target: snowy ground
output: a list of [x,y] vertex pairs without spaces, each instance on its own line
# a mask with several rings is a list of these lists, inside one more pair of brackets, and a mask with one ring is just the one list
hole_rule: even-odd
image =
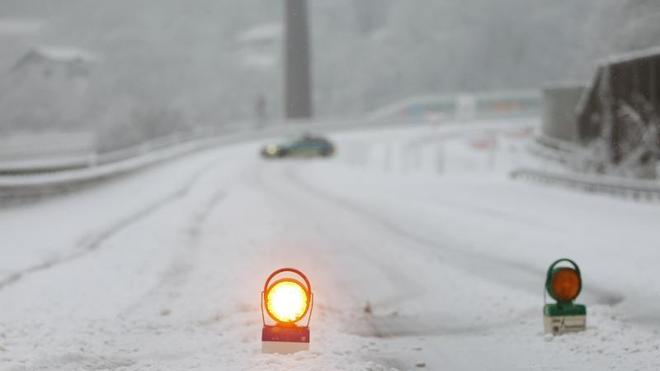
[[[31,205],[0,210],[0,370],[466,370],[658,370],[660,366],[660,277],[657,272],[660,210],[657,204],[642,204],[508,180],[507,171],[526,160],[523,148],[533,122],[494,122],[463,126],[423,127],[337,134],[338,155],[334,160],[262,161],[257,155],[258,143],[232,146],[194,155],[87,191]],[[312,322],[312,351],[289,356],[260,354],[259,292],[268,273],[282,266],[297,266],[310,276],[317,301]],[[586,287],[580,300],[589,306],[588,332],[554,338],[543,336],[541,314],[545,268],[556,258],[565,256],[580,262]]]

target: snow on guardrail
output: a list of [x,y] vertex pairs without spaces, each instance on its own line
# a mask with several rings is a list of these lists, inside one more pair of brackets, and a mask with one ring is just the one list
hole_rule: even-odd
[[282,123],[265,129],[225,132],[200,132],[186,136],[176,135],[163,138],[159,138],[136,147],[109,153],[95,158],[88,166],[71,170],[43,172],[30,174],[0,175],[0,200],[18,200],[39,197],[72,191],[90,185],[137,171],[158,163],[194,152],[217,146],[288,135],[293,135],[306,131],[327,131],[357,129],[373,125],[373,123],[361,121],[328,121],[311,123]]
[[529,153],[536,157],[546,160],[564,165],[568,165],[575,161],[575,154],[579,149],[577,145],[561,140],[549,137],[540,133],[539,135],[529,142],[526,148]]
[[[0,170],[0,200],[30,198],[65,192],[135,171],[178,156],[220,145],[294,134],[306,131],[314,131],[318,132],[398,125],[406,122],[399,119],[375,119],[376,115],[372,114],[360,120],[353,120],[294,123],[277,123],[268,128],[257,130],[222,132],[207,131],[184,135],[174,135],[153,140],[134,147],[104,154],[78,159],[76,168],[63,168],[59,165],[51,167],[35,162],[32,166],[35,172],[26,171],[8,172],[3,175]],[[527,92],[516,92],[516,94],[495,94],[475,95],[475,111],[496,112],[501,115],[511,115],[515,113],[536,111],[537,96],[533,93]]]
[[95,156],[97,144],[96,135],[88,131],[41,131],[37,132],[19,131],[6,134],[0,137],[0,175],[13,175],[47,171],[68,170],[88,166]]
[[642,200],[660,200],[660,182],[647,180],[641,180],[581,174],[556,173],[528,168],[519,168],[510,173],[511,178],[516,179],[526,179],[543,183],[556,184],[589,192],[598,193],[603,193]]
[[90,184],[129,173],[168,159],[202,148],[208,144],[209,140],[193,140],[157,149],[138,155],[96,165],[69,170],[5,176],[0,176],[0,199],[15,198],[24,198],[42,196],[69,191]]
[[95,155],[72,155],[68,156],[61,156],[49,158],[30,159],[6,161],[0,161],[0,175],[13,175],[30,174],[46,172],[72,170],[91,166],[95,160]]

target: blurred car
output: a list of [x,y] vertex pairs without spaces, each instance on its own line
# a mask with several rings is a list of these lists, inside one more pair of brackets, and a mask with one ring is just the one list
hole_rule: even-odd
[[261,154],[264,158],[305,157],[303,158],[316,157],[329,157],[335,154],[335,147],[328,139],[321,137],[309,135],[305,135],[288,143],[278,144],[269,144],[263,147]]

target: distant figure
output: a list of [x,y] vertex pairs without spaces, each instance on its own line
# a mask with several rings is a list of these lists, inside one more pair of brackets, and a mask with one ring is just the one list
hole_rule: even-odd
[[267,120],[267,101],[264,95],[260,94],[255,101],[255,114],[257,122],[259,126],[264,126]]

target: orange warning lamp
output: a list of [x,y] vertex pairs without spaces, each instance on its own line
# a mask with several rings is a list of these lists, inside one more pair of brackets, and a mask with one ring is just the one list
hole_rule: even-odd
[[582,279],[580,269],[576,263],[569,259],[564,258],[558,260],[551,264],[546,275],[546,281],[545,285],[546,291],[552,298],[556,300],[556,303],[545,303],[543,312],[544,314],[544,326],[545,332],[557,335],[572,332],[584,331],[586,328],[586,319],[587,313],[586,306],[581,304],[575,304],[574,301],[578,296],[582,290]]
[[275,271],[267,278],[261,298],[263,327],[262,334],[262,352],[267,353],[291,353],[309,349],[310,335],[309,326],[313,304],[313,296],[309,280],[301,271],[291,268],[283,268]]

